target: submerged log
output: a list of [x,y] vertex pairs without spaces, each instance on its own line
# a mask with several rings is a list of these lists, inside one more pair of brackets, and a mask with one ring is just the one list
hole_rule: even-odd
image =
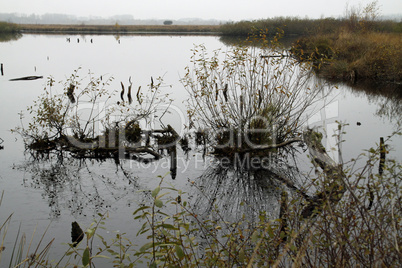
[[11,79],[8,81],[27,81],[32,80],[41,79],[44,77],[42,76],[25,76],[27,77],[23,77]]
[[[311,156],[314,163],[318,165],[323,171],[329,182],[328,186],[323,191],[319,192],[312,196],[295,185],[292,180],[275,173],[271,172],[271,177],[285,184],[287,188],[299,194],[306,202],[305,206],[301,213],[301,218],[306,219],[314,217],[319,214],[328,202],[334,204],[341,200],[346,188],[343,182],[345,177],[341,167],[334,160],[330,158],[321,142],[322,134],[309,129],[303,133],[303,140],[308,147]],[[284,214],[284,208],[281,207],[281,214]],[[296,139],[292,142],[301,141]]]
[[334,160],[330,158],[321,142],[322,134],[314,131],[312,129],[308,129],[303,135],[305,143],[307,144],[311,156],[314,162],[320,166],[329,181],[329,184],[326,189],[309,198],[307,203],[301,214],[304,219],[316,216],[324,207],[327,202],[336,203],[341,199],[346,189],[344,182],[345,175],[342,170],[342,167],[337,164]]
[[[121,129],[107,132],[103,135],[92,138],[85,137],[69,136],[62,135],[53,139],[44,139],[36,140],[26,146],[30,149],[39,152],[47,152],[53,150],[60,150],[70,152],[73,157],[83,159],[104,159],[111,158],[115,159],[122,158],[149,162],[161,159],[162,155],[157,152],[158,149],[167,149],[169,153],[176,145],[180,138],[177,132],[169,124],[165,129],[149,130],[141,130],[135,120],[127,123],[125,129],[125,137],[122,141],[114,135]],[[176,151],[171,155],[173,164],[172,173],[176,171],[177,167]],[[150,144],[150,137],[156,138],[158,142],[152,146]],[[140,145],[145,141],[145,146]]]
[[75,99],[74,94],[75,85],[74,84],[70,84],[70,85],[67,89],[67,95],[71,103],[75,103]]
[[264,58],[278,58],[291,57],[291,55],[289,54],[281,54],[277,55],[262,55],[259,57]]

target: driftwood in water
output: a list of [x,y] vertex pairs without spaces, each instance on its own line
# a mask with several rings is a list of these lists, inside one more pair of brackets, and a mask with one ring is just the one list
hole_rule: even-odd
[[140,97],[140,93],[141,87],[140,85],[137,91],[137,95],[136,93],[137,100],[140,105],[142,104],[142,98]]
[[314,216],[321,211],[327,202],[336,203],[341,199],[346,189],[346,188],[343,182],[345,175],[342,170],[342,167],[337,164],[334,160],[332,160],[326,152],[321,142],[322,134],[309,129],[304,134],[304,140],[308,147],[312,159],[323,171],[329,183],[326,189],[307,199],[307,203],[301,214],[303,218],[309,218]]
[[125,90],[124,85],[121,81],[121,84],[122,90],[120,96],[122,101],[124,102],[124,94]]
[[127,95],[129,103],[130,105],[132,102],[131,90],[132,86],[131,77],[130,75],[129,80],[130,85],[128,87],[128,91]]
[[71,103],[75,103],[75,98],[73,93],[75,88],[75,85],[74,84],[70,84],[69,88],[67,90],[67,95]]
[[[128,101],[130,105],[132,103],[132,99],[131,90],[132,86],[131,75],[129,78],[129,83],[127,95]],[[119,82],[121,83],[122,92],[121,90],[120,97],[123,102],[126,100],[124,100],[125,88],[123,82]],[[138,92],[137,94],[137,100],[138,98]]]
[[[162,149],[167,149],[172,158],[172,173],[176,172],[177,166],[176,152],[173,149],[179,139],[177,132],[169,125],[166,129],[152,130],[138,130],[138,139],[126,136],[124,140],[110,143],[109,138],[114,136],[113,132],[93,138],[87,138],[79,139],[76,137],[63,136],[52,140],[36,140],[27,147],[38,152],[46,152],[54,150],[63,150],[71,153],[73,157],[84,159],[105,159],[109,158],[116,159],[122,158],[127,159],[131,159],[144,162],[148,162],[161,159],[162,155],[156,151]],[[161,142],[156,150],[150,145],[149,137],[152,137]],[[134,123],[130,122],[126,126],[127,129]],[[141,141],[145,143],[145,146],[141,146]]]
[[287,54],[282,54],[278,55],[262,55],[259,57],[264,58],[278,58],[291,57],[291,55]]
[[380,156],[379,171],[379,175],[382,175],[383,173],[384,166],[385,162],[386,152],[386,148],[384,142],[384,138],[382,137],[380,137]]
[[[326,152],[324,147],[321,143],[322,136],[321,134],[310,129],[303,133],[303,140],[308,147],[311,156],[314,163],[318,165],[323,171],[329,183],[326,189],[312,196],[308,194],[302,189],[296,186],[293,181],[271,171],[270,176],[283,183],[287,186],[287,188],[298,194],[306,200],[306,204],[301,214],[302,218],[304,219],[313,217],[318,214],[328,202],[332,203],[336,203],[341,199],[346,188],[344,187],[343,180],[345,176],[340,166],[333,160],[329,156]],[[301,141],[299,140],[295,140],[292,142]]]
[[44,77],[42,76],[25,76],[27,77],[23,77],[11,79],[8,81],[27,81],[32,80],[41,79]]
[[311,198],[306,192],[296,186],[293,181],[285,177],[275,173],[271,171],[269,171],[269,176],[285,184],[287,188],[295,192],[300,195],[306,200],[310,200]]

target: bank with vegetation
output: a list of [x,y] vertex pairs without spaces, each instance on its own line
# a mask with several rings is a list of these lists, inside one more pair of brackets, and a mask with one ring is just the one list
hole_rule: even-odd
[[193,33],[202,34],[206,33],[215,34],[219,34],[220,29],[220,25],[121,25],[117,23],[113,25],[63,25],[59,24],[55,25],[33,24],[26,24],[20,25],[21,31],[25,33],[77,33],[100,34],[115,34],[144,33]]
[[379,20],[379,8],[377,0],[362,8],[347,7],[345,17],[341,19],[327,18],[313,20],[296,18],[285,18],[281,17],[263,20],[249,21],[243,21],[222,25],[221,29],[222,35],[251,36],[267,35],[298,36],[297,41],[292,45],[291,53],[301,61],[312,61],[318,73],[325,78],[355,82],[362,80],[380,82],[392,82],[398,84],[402,83],[402,21],[384,20]]
[[[275,18],[265,19],[250,21],[246,21],[232,22],[221,25],[220,29],[221,35],[236,36],[242,36],[247,37],[263,31],[273,36],[279,32],[283,31],[286,36],[303,36],[330,33],[334,33],[336,32],[350,22],[350,18],[343,18],[337,19],[333,18],[311,19],[306,18],[302,19],[297,17],[277,17]],[[375,21],[371,22],[372,30],[377,32],[398,33],[402,33],[402,22],[400,22],[389,20],[384,20],[380,21]]]
[[291,51],[298,58],[302,61],[312,61],[320,75],[326,78],[332,79],[349,81],[354,83],[360,80],[368,80],[378,82],[387,82],[402,83],[402,33],[387,33],[364,29],[358,29],[352,30],[342,26],[338,31],[334,33],[313,35],[301,38],[296,42]]
[[0,42],[4,42],[17,39],[21,36],[20,31],[20,27],[16,24],[11,23],[3,22],[0,21]]
[[18,33],[20,31],[20,27],[16,24],[12,23],[2,22],[0,20],[0,34],[11,33]]

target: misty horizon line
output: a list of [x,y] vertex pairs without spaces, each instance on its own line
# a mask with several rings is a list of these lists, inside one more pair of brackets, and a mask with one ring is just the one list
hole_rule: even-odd
[[[69,14],[55,13],[36,14],[34,13],[30,14],[14,13],[0,13],[0,21],[4,21],[12,23],[23,24],[83,24],[87,23],[92,24],[124,24],[128,25],[133,24],[163,24],[164,21],[171,21],[175,24],[181,25],[179,24],[217,25],[230,22],[243,21],[248,19],[236,20],[228,20],[195,18],[187,18],[171,19],[167,17],[165,18],[150,18],[146,19],[140,18],[136,18],[132,15],[128,14],[115,15],[106,17],[104,16],[96,16],[92,15],[86,16],[81,16]],[[379,16],[379,20],[398,20],[402,21],[402,13],[386,15]],[[278,16],[270,18],[260,18],[263,19],[286,18],[303,18],[298,16]],[[340,15],[337,19],[344,19]],[[311,19],[315,19],[305,16],[304,18]],[[260,20],[258,19],[249,19],[252,20]],[[335,17],[327,17],[331,19]]]
[[229,22],[233,20],[206,19],[200,18],[188,18],[172,19],[167,17],[165,18],[150,18],[146,19],[140,18],[135,18],[133,15],[125,14],[109,16],[96,16],[92,15],[88,16],[81,16],[68,14],[56,13],[37,14],[5,13],[0,13],[0,21],[4,21],[12,23],[27,24],[38,24],[42,23],[59,24],[67,23],[72,24],[92,23],[95,24],[113,24],[117,23],[122,24],[144,24],[148,22],[162,23],[165,21],[172,21],[176,24],[188,23],[201,24],[216,24],[216,25]]

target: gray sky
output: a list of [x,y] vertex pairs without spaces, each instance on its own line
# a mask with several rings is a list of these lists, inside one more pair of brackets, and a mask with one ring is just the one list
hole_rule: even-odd
[[[171,1],[163,0],[0,0],[0,13],[42,14],[49,13],[59,13],[82,16],[98,16],[107,17],[115,15],[130,14],[136,19],[169,19],[192,18],[227,20],[257,19],[281,16],[293,16],[314,18],[325,17],[338,17],[344,15],[346,5],[358,7],[359,5],[365,6],[373,0],[254,0],[169,0]],[[379,0],[380,12],[383,15],[402,13],[402,0]]]

